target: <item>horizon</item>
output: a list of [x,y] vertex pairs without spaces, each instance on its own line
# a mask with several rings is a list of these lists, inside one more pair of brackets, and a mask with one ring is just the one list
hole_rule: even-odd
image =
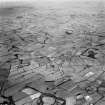
[[105,0],[0,0],[0,8],[1,8],[5,7],[3,8],[8,7],[6,8],[13,6],[26,6],[29,5],[27,6],[33,5],[33,2],[40,3],[48,2],[49,3],[57,3],[57,4],[65,2],[104,2]]

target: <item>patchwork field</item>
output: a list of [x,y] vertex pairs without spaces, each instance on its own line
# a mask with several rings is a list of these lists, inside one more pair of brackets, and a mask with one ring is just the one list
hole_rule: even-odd
[[[92,2],[84,1],[86,2],[69,2],[55,3],[45,2],[37,3],[33,2],[27,6],[9,6],[6,8],[0,8],[0,60],[1,68],[0,75],[2,75],[0,79],[2,82],[7,76],[8,78],[7,92],[8,90],[7,94],[14,94],[9,90],[15,89],[19,85],[24,86],[24,84],[29,83],[42,77],[46,81],[55,81],[57,82],[63,79],[67,78],[71,78],[74,82],[78,82],[82,80],[87,79],[90,81],[95,80],[105,69],[105,28],[104,30],[105,22],[105,3],[96,1]],[[5,74],[9,74],[9,76]],[[91,77],[88,75],[92,75]]]

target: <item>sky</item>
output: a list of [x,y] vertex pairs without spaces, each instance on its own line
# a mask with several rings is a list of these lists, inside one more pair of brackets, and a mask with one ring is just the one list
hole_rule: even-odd
[[[15,1],[15,2],[20,1],[47,1],[45,0],[4,0],[0,0],[0,2],[12,2],[10,1],[14,2]],[[56,1],[60,2],[65,1],[87,1],[85,0],[47,0],[48,1]],[[94,0],[92,0],[92,1],[93,1]],[[100,0],[98,0],[98,1],[99,1]]]
[[58,2],[70,1],[75,1],[73,2],[78,1],[105,1],[105,0],[0,0],[0,7],[5,6],[17,5],[20,4],[18,5],[22,4],[20,5],[25,4],[32,3],[33,1],[37,2],[35,1],[41,2],[48,1],[49,3],[49,1],[53,2],[51,1],[56,2],[60,3]]

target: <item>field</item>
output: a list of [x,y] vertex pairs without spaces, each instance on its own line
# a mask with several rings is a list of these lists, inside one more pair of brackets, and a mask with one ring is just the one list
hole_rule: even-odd
[[[105,28],[104,30],[105,24],[105,3],[98,1],[71,2],[67,2],[60,2],[62,3],[54,2],[33,2],[28,5],[8,5],[10,6],[0,8],[0,20],[1,18],[0,25],[0,58],[1,70],[0,75],[4,75],[0,79],[1,81],[8,77],[8,84],[6,88],[6,94],[14,94],[19,90],[15,88],[19,85],[19,89],[28,83],[38,80],[42,78],[46,81],[55,81],[56,83],[66,78],[71,78],[74,82],[78,82],[87,78],[90,82],[94,80],[104,71],[105,67]],[[89,51],[95,53],[89,55]],[[92,76],[88,78],[90,71]],[[6,75],[4,74],[9,74],[9,77]],[[10,66],[11,70],[9,72]],[[103,76],[104,78],[104,73]],[[13,91],[10,90],[15,90]]]

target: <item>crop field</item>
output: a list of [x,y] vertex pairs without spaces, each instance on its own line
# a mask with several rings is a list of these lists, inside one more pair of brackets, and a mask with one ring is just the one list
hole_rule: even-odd
[[[44,81],[54,81],[57,83],[67,78],[71,78],[74,83],[79,82],[82,80],[94,81],[97,77],[101,75],[105,79],[104,75],[105,67],[105,2],[99,1],[84,1],[72,2],[66,1],[68,2],[33,2],[28,5],[18,5],[14,6],[14,5],[9,6],[0,8],[0,63],[1,67],[0,76],[0,80],[2,81],[6,80],[7,82],[5,93],[9,95],[13,95],[19,90],[15,90],[19,85],[19,89],[25,85],[33,81],[39,80],[43,78]],[[71,87],[66,85],[67,86],[61,86],[67,90]],[[65,91],[64,94],[68,94]],[[97,105],[102,105],[98,103]]]

